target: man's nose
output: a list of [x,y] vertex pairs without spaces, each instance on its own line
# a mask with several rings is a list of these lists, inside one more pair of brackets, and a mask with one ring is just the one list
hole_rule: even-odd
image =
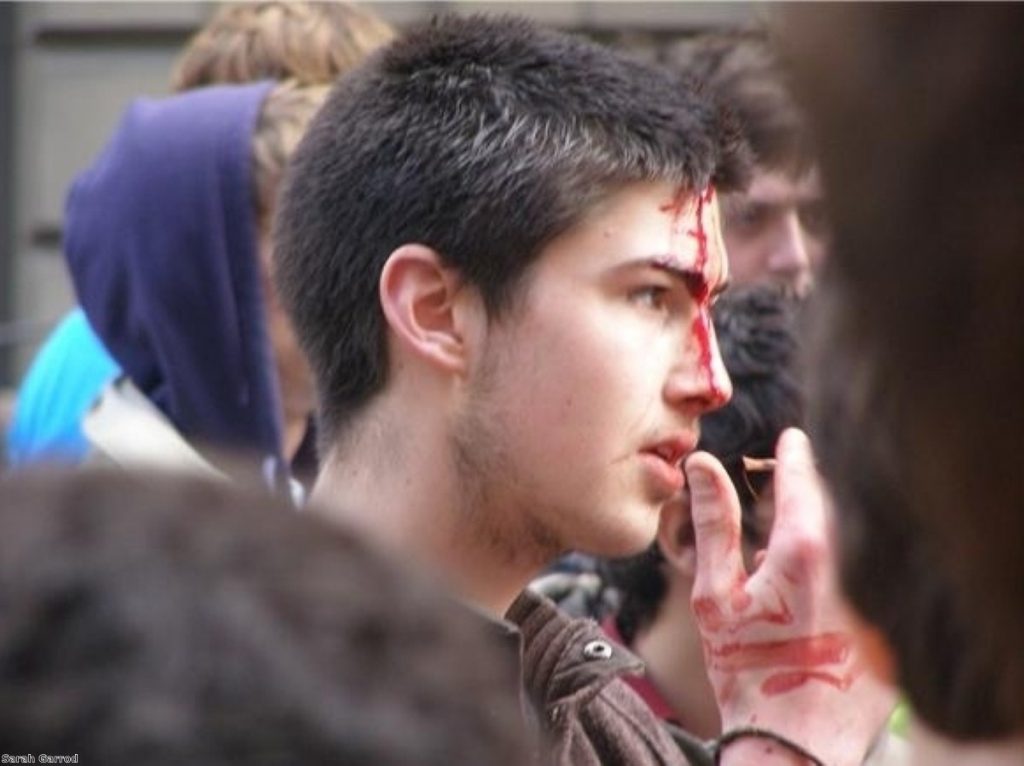
[[768,261],[770,270],[776,277],[801,294],[809,288],[811,279],[811,268],[808,235],[799,219],[798,214],[794,211],[786,214],[780,224],[780,229]]
[[733,386],[723,361],[711,321],[706,309],[702,309],[698,318],[694,320],[691,336],[672,369],[665,386],[665,399],[670,406],[684,411],[691,416],[697,416],[724,406],[732,396]]
[[707,411],[717,409],[727,404],[733,394],[733,385],[723,359],[715,336],[713,324],[709,321],[711,331],[710,358],[708,378]]

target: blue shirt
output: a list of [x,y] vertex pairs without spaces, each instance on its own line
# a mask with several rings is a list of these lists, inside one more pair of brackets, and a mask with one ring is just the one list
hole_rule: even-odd
[[105,385],[120,374],[120,369],[92,330],[81,308],[68,313],[38,351],[18,391],[13,417],[7,432],[7,457],[12,467],[41,461],[80,462],[89,448],[81,429],[81,420]]

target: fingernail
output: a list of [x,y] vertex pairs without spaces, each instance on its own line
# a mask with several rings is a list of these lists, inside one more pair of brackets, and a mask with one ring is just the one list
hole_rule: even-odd
[[809,446],[809,440],[805,432],[797,428],[786,428],[780,438],[780,451],[786,451],[796,449],[802,449]]
[[712,489],[712,485],[708,471],[703,468],[696,466],[691,467],[689,463],[684,466],[686,474],[687,484],[692,495],[695,493],[709,493]]

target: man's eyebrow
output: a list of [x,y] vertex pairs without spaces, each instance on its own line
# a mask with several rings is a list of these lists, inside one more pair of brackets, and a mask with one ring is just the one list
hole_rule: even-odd
[[711,298],[715,298],[727,288],[730,280],[728,276],[723,280],[719,282],[709,291],[709,286],[706,274],[702,271],[679,263],[675,257],[669,256],[656,256],[648,258],[643,258],[630,262],[625,266],[645,266],[662,271],[683,283],[687,290],[696,297],[709,293]]

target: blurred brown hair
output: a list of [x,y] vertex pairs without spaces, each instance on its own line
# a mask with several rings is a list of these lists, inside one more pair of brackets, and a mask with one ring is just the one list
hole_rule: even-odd
[[[839,5],[793,8],[787,15],[788,44],[798,66],[798,85],[815,119],[835,241],[819,287],[810,413],[816,444],[840,511],[843,578],[857,606],[888,633],[906,674],[901,680],[916,706],[923,705],[929,676],[965,674],[944,692],[958,697],[959,711],[927,710],[926,720],[957,736],[988,736],[1024,727],[1024,531],[1023,408],[1018,398],[1024,390],[1024,138],[1024,7],[1017,5],[912,5],[897,6]],[[952,622],[954,636],[932,633],[920,612],[920,598],[932,598]],[[998,719],[985,723],[970,701],[979,698]],[[878,567],[897,578],[914,577],[916,587],[878,578]],[[955,651],[941,645],[946,637],[961,644]]]
[[717,29],[682,39],[664,47],[659,53],[658,60],[678,75],[702,84],[721,102],[735,114],[757,162],[763,169],[785,172],[795,177],[806,173],[813,163],[805,117],[791,91],[787,73],[773,39],[766,28],[758,26]]
[[245,2],[223,6],[192,39],[180,57],[171,79],[172,90],[178,91],[218,83],[247,82],[263,79],[293,79],[304,85],[328,83],[358,65],[364,57],[394,37],[392,28],[372,12],[346,2]]

